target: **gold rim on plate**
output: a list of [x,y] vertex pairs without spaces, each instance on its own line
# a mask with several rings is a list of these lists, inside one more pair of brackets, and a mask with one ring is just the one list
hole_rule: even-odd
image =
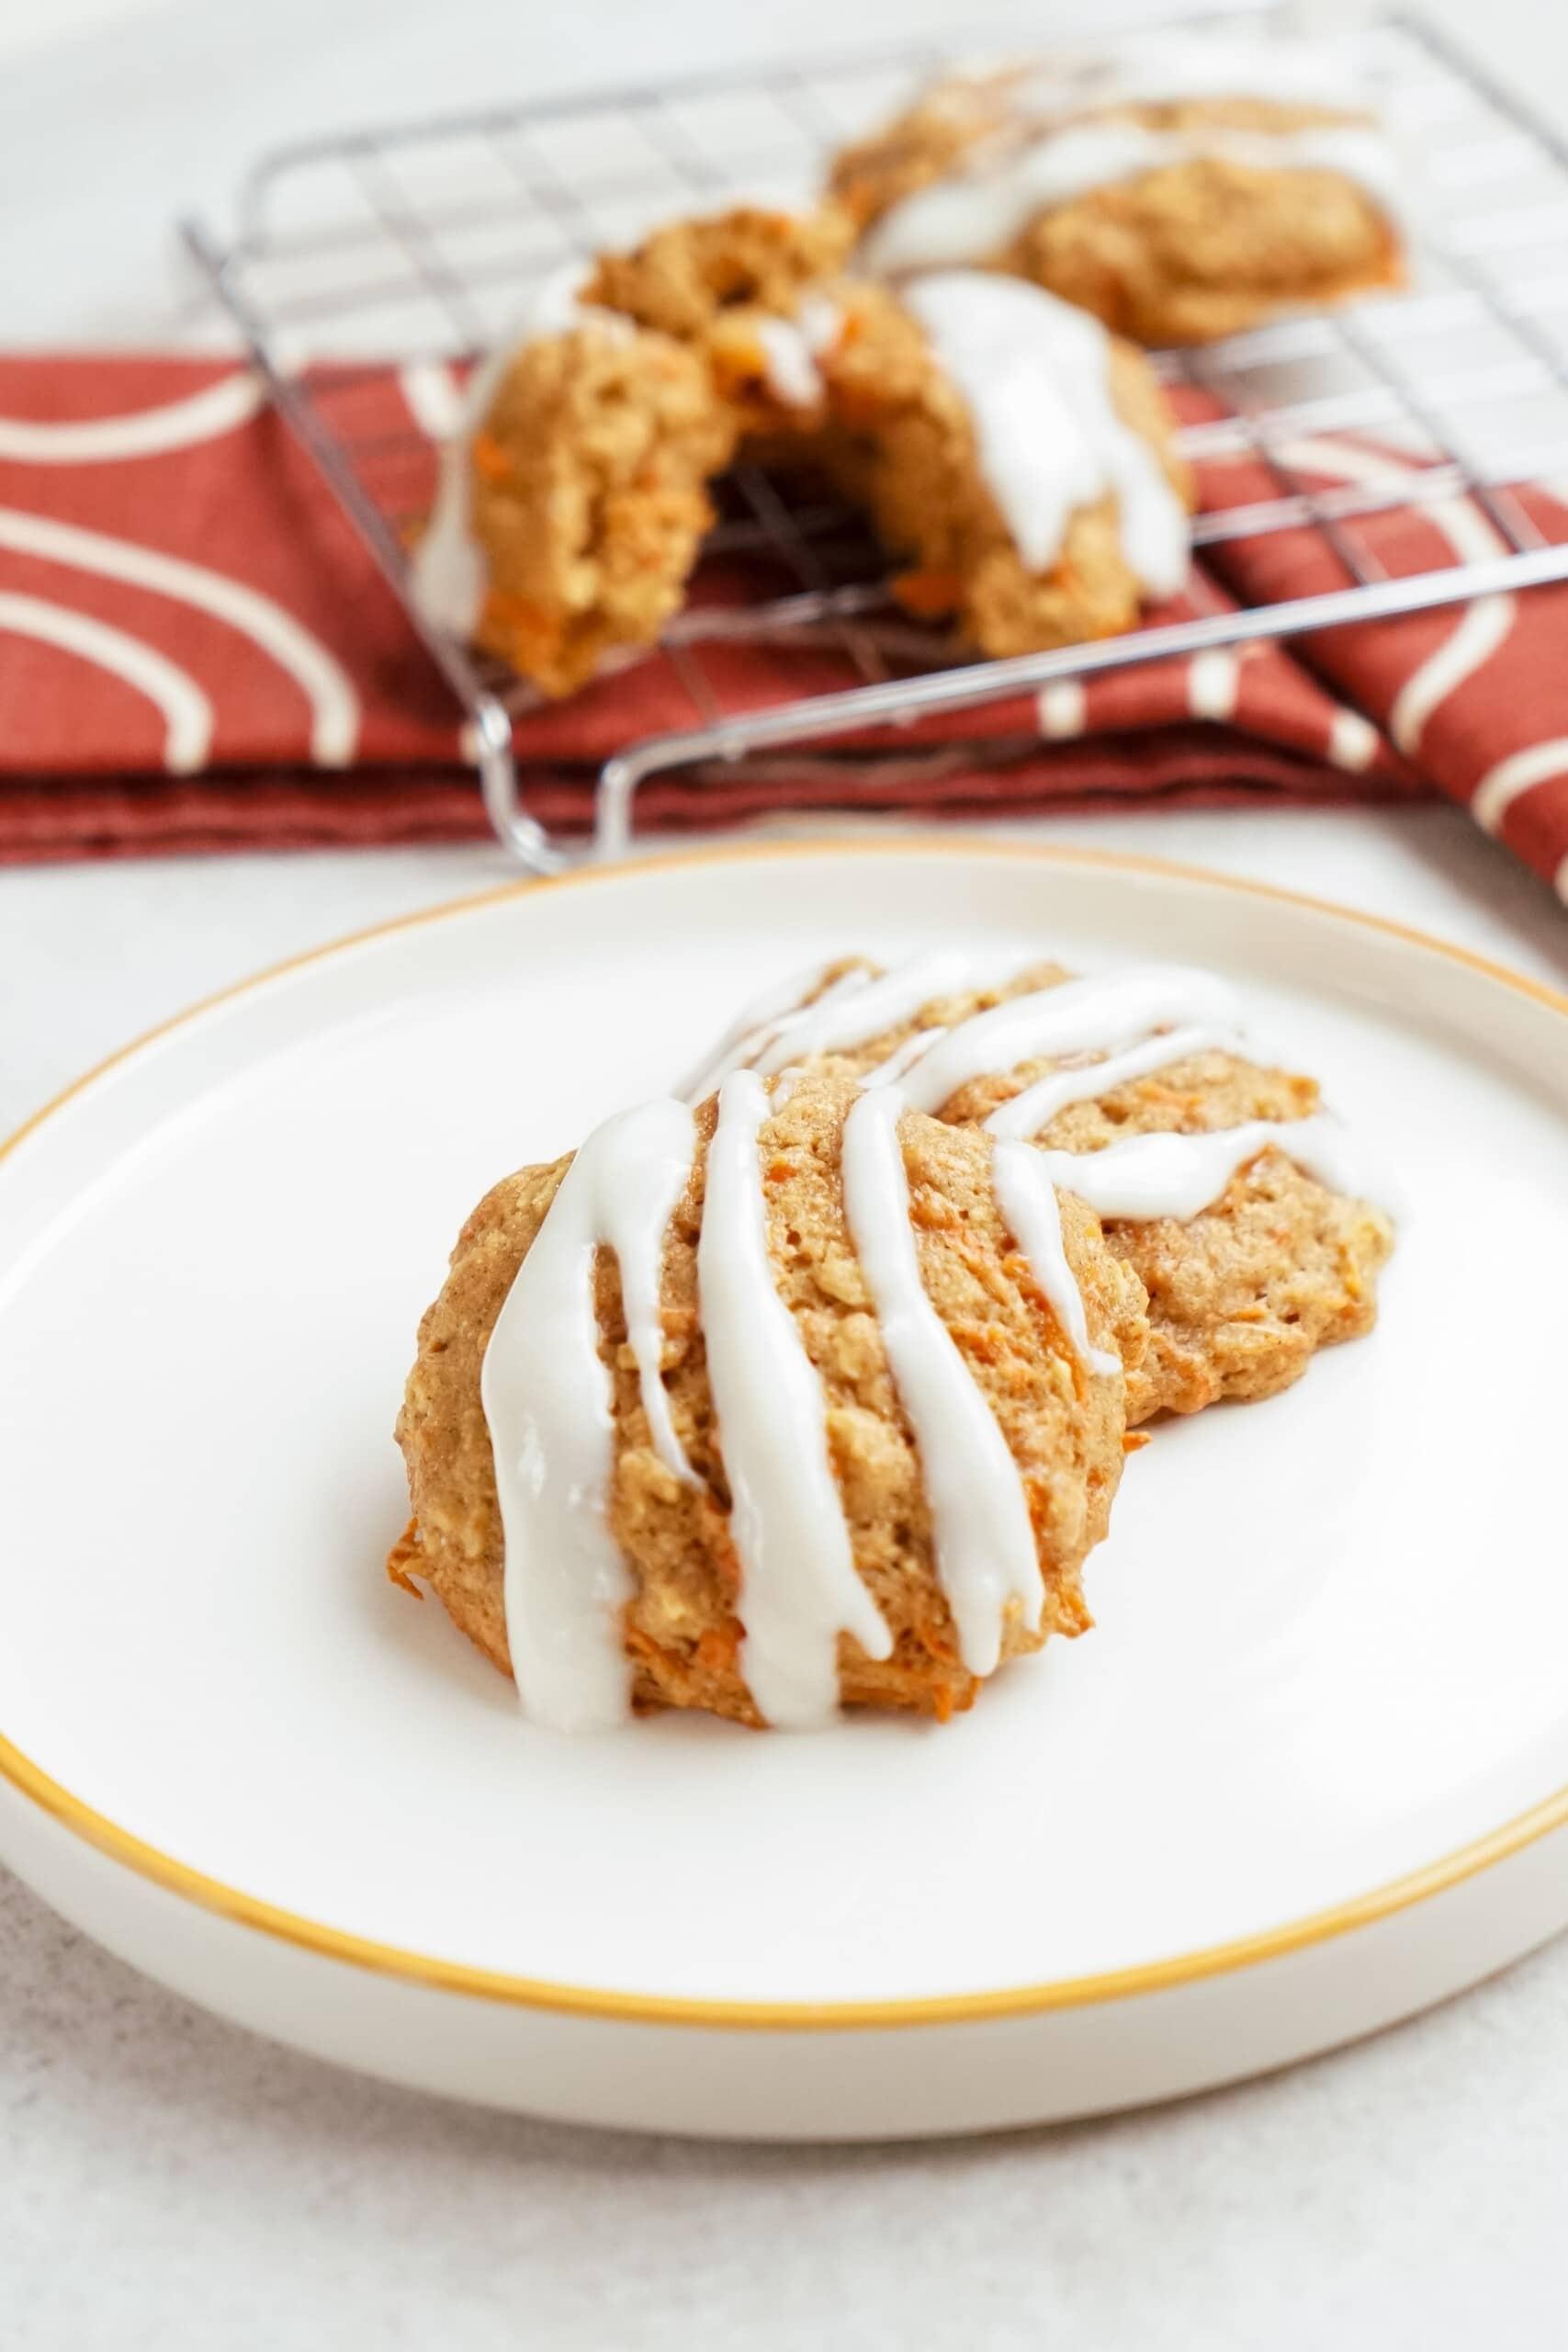
[[[1274,1960],[1383,1920],[1501,1863],[1568,1823],[1568,1787],[1431,1863],[1344,1902],[1253,1935],[1124,1969],[986,1992],[886,2001],[732,2001],[655,1996],[565,1984],[468,1965],[378,1942],[288,1911],[225,1883],[147,1843],[67,1790],[0,1733],[0,1776],[83,1841],[145,1880],[224,1917],[316,1955],[434,1989],[581,2018],[736,2030],[844,2030],[975,2022],[1091,2006],[1169,1990]],[[1406,925],[1310,896],[1173,862],[1048,844],[898,839],[884,842],[747,844],[657,856],[613,867],[590,866],[545,880],[520,881],[377,924],[287,959],[197,1001],[113,1054],[62,1091],[0,1145],[0,1160],[104,1075],[208,1012],[304,967],[361,944],[517,898],[701,865],[810,856],[984,856],[1089,867],[1249,895],[1350,923],[1465,967],[1568,1019],[1568,994]]]

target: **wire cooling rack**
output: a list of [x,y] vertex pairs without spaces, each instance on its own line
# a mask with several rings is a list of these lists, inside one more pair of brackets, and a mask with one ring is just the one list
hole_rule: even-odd
[[[1049,653],[955,665],[941,640],[897,616],[864,533],[834,506],[787,504],[763,472],[742,466],[728,480],[712,551],[756,581],[743,603],[706,601],[700,571],[691,604],[647,659],[664,666],[662,703],[685,721],[625,748],[600,773],[595,832],[603,854],[627,845],[637,788],[650,774],[793,749],[998,701],[1111,669],[1420,609],[1568,576],[1568,546],[1545,543],[1510,486],[1568,472],[1568,147],[1429,24],[1393,14],[1342,42],[1374,89],[1416,175],[1411,291],[1280,323],[1194,352],[1155,355],[1167,379],[1214,395],[1225,414],[1184,433],[1189,456],[1262,464],[1271,494],[1197,516],[1197,547],[1304,527],[1320,535],[1342,585],[1286,602],[1247,605]],[[536,697],[425,624],[410,601],[405,551],[428,493],[431,438],[456,421],[460,362],[504,334],[536,283],[567,259],[626,244],[665,218],[746,198],[795,202],[812,192],[828,153],[879,119],[952,54],[931,43],[874,55],[818,59],[577,98],[484,105],[466,114],[318,137],[260,157],[243,183],[231,240],[191,220],[183,233],[264,371],[279,409],[316,459],[468,717],[467,740],[497,835],[527,867],[549,871],[561,856],[525,807],[518,772]],[[1385,577],[1359,526],[1370,515],[1461,496],[1484,522],[1474,555],[1413,576]],[[825,650],[841,665],[842,686],[758,709],[727,696],[722,646],[737,638],[809,650],[818,681]],[[368,436],[354,424],[355,386],[394,358],[420,431]],[[1356,480],[1325,488],[1300,458],[1304,435],[1365,434]],[[1280,17],[1277,8],[1187,3],[1143,8],[1134,22]],[[1016,25],[997,47],[1028,46]]]

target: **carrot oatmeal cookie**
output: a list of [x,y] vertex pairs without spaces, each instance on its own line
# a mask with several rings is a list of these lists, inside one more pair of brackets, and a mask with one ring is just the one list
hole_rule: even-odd
[[917,617],[952,623],[962,640],[993,655],[1029,651],[1118,632],[1134,625],[1143,601],[1171,595],[1186,576],[1190,475],[1175,453],[1172,423],[1162,391],[1141,355],[1042,290],[976,272],[951,271],[912,280],[895,290],[838,274],[850,237],[847,213],[830,209],[813,216],[743,210],[660,230],[632,254],[601,263],[590,296],[701,351],[750,449],[808,463],[867,514],[902,571],[894,588]]
[[414,594],[427,617],[504,662],[551,696],[569,693],[592,677],[618,650],[649,646],[682,604],[688,577],[713,516],[707,483],[731,458],[738,426],[699,356],[676,339],[603,311],[578,309],[569,295],[564,322],[528,334],[479,371],[469,396],[468,425],[446,448],[438,503],[413,557]]
[[1113,62],[1055,68],[1017,64],[941,79],[882,130],[842,152],[830,172],[830,188],[863,230],[857,266],[892,278],[940,267],[983,266],[1023,276],[1097,314],[1111,330],[1148,345],[1204,343],[1280,313],[1402,282],[1398,160],[1359,90],[1321,47],[1283,40],[1224,41],[1196,36],[1130,44]]
[[819,1723],[842,1701],[951,1716],[999,1663],[1088,1626],[1081,1563],[1105,1530],[1123,1454],[1124,1361],[1138,1363],[1145,1330],[1140,1282],[1106,1246],[1094,1213],[1051,1185],[1039,1153],[905,1111],[898,1100],[825,1075],[771,1084],[740,1070],[695,1113],[670,1100],[612,1119],[572,1158],[505,1178],[474,1211],[458,1239],[445,1288],[424,1318],[399,1427],[414,1515],[389,1566],[398,1580],[423,1579],[495,1665],[515,1673],[528,1713],[563,1728],[602,1724],[635,1707],[702,1709],[753,1724]]
[[738,1033],[694,1082],[700,1092],[729,1064],[766,1070],[799,1066],[845,1079],[898,1086],[913,1107],[943,1120],[1032,1141],[1059,1188],[1078,1191],[1101,1215],[1108,1247],[1137,1275],[1148,1295],[1149,1339],[1127,1369],[1130,1425],[1163,1411],[1190,1413],[1224,1397],[1261,1399],[1292,1384],[1319,1347],[1364,1335],[1376,1320],[1376,1277],[1393,1243],[1390,1217],[1366,1199],[1347,1134],[1323,1113],[1315,1080],[1256,1057],[1241,1035],[1242,1008],[1234,991],[1213,975],[1158,966],[1077,980],[1060,965],[1038,964],[990,986],[977,984],[973,959],[955,953],[886,971],[854,957],[827,970],[794,1012]]
[[807,430],[821,419],[821,387],[813,364],[816,343],[833,333],[831,296],[855,238],[855,222],[841,207],[831,203],[799,212],[750,206],[662,226],[631,252],[601,258],[586,288],[586,299],[691,345],[704,356],[718,391],[735,410],[739,426],[752,435]]
[[892,288],[846,284],[839,294],[837,329],[820,342],[817,362],[826,390],[826,422],[814,454],[839,488],[864,510],[902,570],[894,593],[919,618],[951,620],[961,639],[993,657],[1027,652],[1119,633],[1134,625],[1144,602],[1172,596],[1187,576],[1191,477],[1175,449],[1171,415],[1143,355],[1109,336],[1096,321],[1034,287],[978,272],[949,270]]
[[425,613],[558,695],[592,677],[615,650],[649,645],[679,605],[711,514],[706,483],[738,449],[808,462],[866,514],[898,566],[894,593],[916,617],[950,624],[961,640],[994,656],[1036,650],[1128,629],[1147,600],[1171,596],[1186,576],[1190,486],[1160,389],[1141,355],[1041,288],[979,272],[943,272],[895,289],[809,274],[836,243],[786,215],[740,214],[664,231],[571,296],[568,323],[527,339],[475,381],[468,427],[447,448],[437,510],[415,555],[414,585]]

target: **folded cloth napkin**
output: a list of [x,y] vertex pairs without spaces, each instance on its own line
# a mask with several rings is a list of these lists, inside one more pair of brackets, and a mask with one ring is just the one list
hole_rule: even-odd
[[[364,843],[481,837],[487,828],[450,695],[318,474],[245,368],[215,357],[80,355],[0,358],[0,862],[226,848]],[[1549,588],[1304,639],[1294,652],[1261,644],[1099,675],[906,731],[869,733],[823,751],[655,776],[637,803],[643,826],[708,826],[782,807],[1022,813],[1134,797],[1193,802],[1453,795],[1568,897],[1568,590]],[[684,650],[637,662],[563,704],[522,711],[516,739],[528,808],[555,830],[584,831],[602,761],[631,741],[693,723],[692,665],[727,713],[858,684],[861,675],[836,644],[724,636],[722,613],[743,598],[799,584],[757,574],[760,559],[730,554],[705,567],[701,601],[719,621]],[[430,369],[335,370],[319,388],[383,495],[417,513],[434,481]],[[1335,554],[1314,531],[1293,529],[1213,549],[1183,612],[1344,584]],[[1424,569],[1499,544],[1479,511],[1455,500],[1360,520],[1359,541],[1390,573]],[[1315,439],[1289,453],[1297,469],[1334,482],[1388,460],[1348,441]],[[1205,469],[1207,503],[1272,494],[1255,460]],[[1568,510],[1535,490],[1524,501],[1543,536],[1568,538]]]

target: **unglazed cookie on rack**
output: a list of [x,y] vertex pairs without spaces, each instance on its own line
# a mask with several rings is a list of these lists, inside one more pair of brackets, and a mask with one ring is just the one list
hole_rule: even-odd
[[942,78],[882,130],[843,151],[831,170],[829,187],[863,229],[857,266],[893,277],[940,268],[979,266],[1023,276],[1092,311],[1115,331],[1149,345],[1201,343],[1258,323],[1283,311],[1337,302],[1364,290],[1398,285],[1403,274],[1398,161],[1353,78],[1322,48],[1288,40],[1221,40],[1195,35],[1128,43],[1111,62],[1008,66]]
[[1143,1290],[1079,1201],[1055,1193],[1039,1154],[907,1111],[896,1093],[824,1076],[769,1082],[739,1070],[695,1112],[666,1100],[612,1119],[571,1159],[525,1170],[496,1186],[465,1225],[444,1291],[424,1318],[399,1427],[414,1514],[389,1569],[427,1582],[461,1629],[517,1681],[528,1713],[562,1729],[599,1726],[638,1708],[698,1708],[751,1724],[809,1726],[846,1702],[952,1715],[1000,1663],[1088,1625],[1080,1566],[1106,1527],[1123,1453],[1124,1362],[1137,1363],[1145,1337]]
[[468,396],[466,428],[446,448],[438,503],[413,556],[413,594],[428,618],[507,663],[552,696],[567,694],[594,676],[617,650],[649,646],[682,603],[689,575],[714,514],[706,485],[731,458],[738,426],[701,359],[679,340],[579,302],[573,283],[562,282],[548,292],[530,326],[477,372]]
[[1258,1057],[1244,1035],[1244,1008],[1235,990],[1213,974],[1156,966],[1077,979],[1057,964],[1039,964],[987,985],[976,959],[953,952],[886,971],[855,957],[830,967],[797,993],[795,1007],[741,1023],[694,1082],[702,1090],[730,1066],[767,1070],[797,1066],[874,1087],[892,1082],[921,1112],[1036,1147],[1055,1185],[1079,1195],[1100,1215],[1109,1248],[1137,1274],[1148,1295],[1148,1340],[1127,1367],[1130,1425],[1164,1411],[1192,1413],[1222,1398],[1261,1399],[1292,1384],[1320,1347],[1365,1335],[1376,1319],[1376,1277],[1393,1245],[1393,1230],[1344,1129],[1321,1111],[1317,1082]]

